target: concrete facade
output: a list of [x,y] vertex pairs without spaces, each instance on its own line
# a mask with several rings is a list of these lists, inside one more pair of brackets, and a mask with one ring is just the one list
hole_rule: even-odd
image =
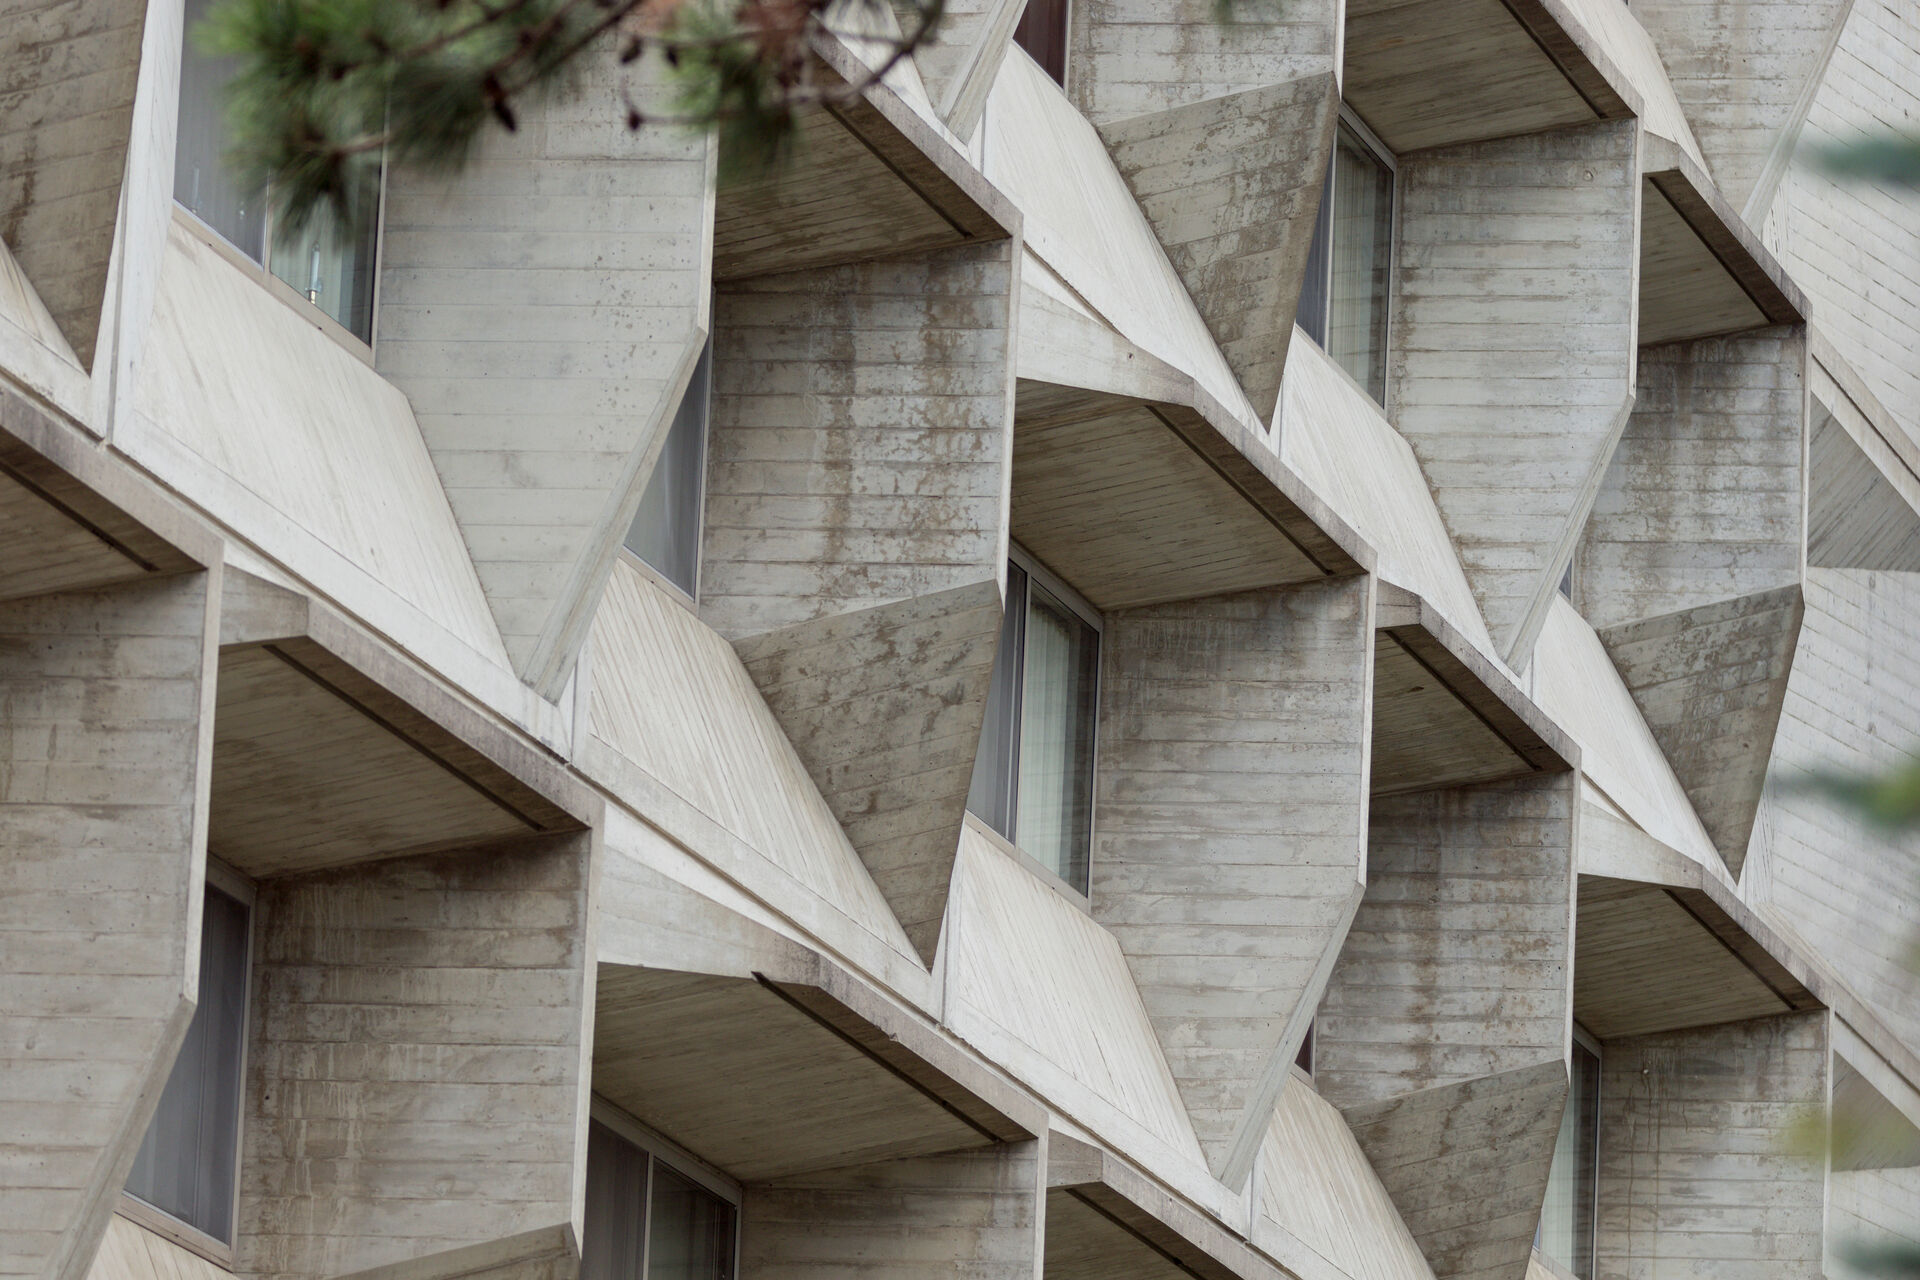
[[[355,339],[170,198],[185,39],[181,0],[0,0],[0,1280],[646,1280],[602,1253],[612,1203],[663,1271],[662,1186],[707,1199],[704,1280],[845,1276],[1212,1280],[1852,1280],[1849,1243],[1920,1236],[1920,857],[1804,783],[1902,762],[1920,728],[1920,200],[1823,176],[1807,148],[1920,116],[1920,6],[1906,0],[1301,0],[1219,16],[1210,0],[1091,0],[1062,9],[1063,87],[1018,44],[1022,0],[955,0],[939,38],[878,84],[861,84],[870,41],[822,37],[811,72],[851,94],[805,114],[790,167],[724,187],[717,141],[621,120],[620,93],[654,101],[660,68],[604,55],[457,174],[387,176],[371,342]],[[125,1191],[150,1129],[206,1054],[215,1006],[234,1008],[232,1149],[185,1172],[234,1189],[224,1236]],[[1379,287],[1381,400],[1295,322],[1320,214],[1331,218],[1328,288]],[[1391,244],[1356,268],[1323,181],[1342,126],[1392,159]],[[674,475],[699,567],[689,589],[623,545],[651,482]],[[201,990],[207,883],[250,904],[240,989]],[[1086,868],[970,804],[982,758]],[[713,394],[691,469],[668,435],[706,350]],[[609,1197],[606,1132],[642,1154],[654,1210]],[[1575,1259],[1535,1233],[1567,1203],[1591,1229]],[[1595,1116],[1578,1194],[1561,1141]],[[1080,682],[1032,601],[1064,610]],[[1826,1151],[1803,1137],[1823,1107],[1839,1117]]]

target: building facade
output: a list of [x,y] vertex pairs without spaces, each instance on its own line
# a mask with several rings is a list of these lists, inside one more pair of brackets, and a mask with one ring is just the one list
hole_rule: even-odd
[[873,40],[824,39],[814,72],[855,91],[806,116],[793,164],[743,185],[719,185],[717,143],[666,126],[628,132],[620,102],[659,92],[659,68],[602,57],[454,176],[391,168],[367,224],[286,229],[223,169],[222,66],[185,38],[203,0],[8,0],[0,31],[0,1275],[38,1280],[794,1280],[949,1276],[980,1280],[1742,1280],[1853,1275],[1848,1243],[1920,1237],[1920,855],[1806,785],[1819,771],[1887,769],[1920,743],[1920,200],[1815,165],[1822,147],[1920,123],[1920,7],[1911,0],[1297,0],[1217,14],[1211,0],[953,0],[938,38],[872,84]]

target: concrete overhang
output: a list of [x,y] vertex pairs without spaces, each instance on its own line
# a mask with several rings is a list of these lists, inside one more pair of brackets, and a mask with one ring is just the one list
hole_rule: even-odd
[[1650,132],[1642,137],[1641,161],[1643,185],[1639,301],[1639,341],[1641,346],[1728,334],[1771,325],[1795,324],[1805,319],[1807,301],[1702,169],[1679,146]]
[[1011,508],[1012,537],[1102,609],[1120,609],[1268,587],[1302,584],[1370,569],[1373,550],[1285,466],[1262,435],[1228,415],[1192,379],[1173,374],[1160,399],[1022,378],[1017,382]]
[[[801,112],[791,162],[767,175],[720,186],[715,203],[712,275],[716,283],[1007,238],[1019,232],[1019,211],[887,85],[874,81],[858,95],[826,101]],[[867,76],[863,65],[837,41],[823,38],[815,44],[814,78],[830,93]]]
[[1419,595],[1382,582],[1376,602],[1376,642],[1373,692],[1371,794],[1378,796],[1504,780],[1577,767],[1578,747],[1513,681]]
[[0,600],[118,585],[161,574],[185,572],[219,563],[219,538],[101,453],[65,418],[40,406],[13,388],[0,384],[0,537],[4,537],[8,555],[0,559]]
[[973,1149],[1035,1137],[1045,1129],[1045,1111],[928,1024],[886,999],[816,952],[786,938],[768,938],[755,946],[755,971],[710,973],[601,963],[595,1009],[594,1091],[732,1176],[750,1182],[881,1160]]
[[1559,0],[1348,0],[1345,34],[1344,97],[1394,152],[1402,153],[1636,115],[1641,109],[1637,93]]
[[1698,888],[1651,884],[1582,874],[1579,884],[1575,937],[1574,1016],[1591,1033],[1602,1040],[1739,1021],[1819,1008],[1822,1002],[1706,892]]
[[595,823],[600,802],[545,751],[481,713],[331,609],[304,594],[229,566],[225,574],[215,715],[208,844],[215,854],[251,876],[277,875],[394,856],[457,849],[583,829]]
[[1104,1148],[1054,1130],[1048,1136],[1045,1280],[1100,1280],[1120,1274],[1150,1280],[1284,1280],[1288,1273],[1260,1255],[1236,1234],[1166,1190],[1134,1166]]

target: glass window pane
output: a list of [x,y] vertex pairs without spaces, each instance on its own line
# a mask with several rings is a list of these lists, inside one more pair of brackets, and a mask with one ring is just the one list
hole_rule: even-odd
[[966,807],[989,826],[1010,841],[1013,837],[1014,785],[1018,748],[1019,687],[1026,607],[1026,573],[1011,562],[1008,566],[1007,603],[997,647],[986,710]]
[[596,1120],[590,1123],[583,1241],[580,1280],[641,1280],[645,1223],[648,1155]]
[[1021,702],[1015,844],[1081,891],[1087,888],[1098,644],[1098,633],[1042,587],[1029,583]]
[[696,593],[710,390],[711,342],[698,362],[675,416],[625,541],[627,547],[691,597]]
[[1384,400],[1386,337],[1392,221],[1392,174],[1350,130],[1341,127],[1334,156],[1331,275],[1325,350],[1378,400]]
[[223,154],[228,146],[224,86],[237,68],[234,59],[208,57],[199,50],[194,32],[214,0],[185,0],[186,39],[182,62],[174,198],[253,260],[261,261],[264,253],[264,203],[255,192],[248,191],[228,172]]
[[1583,1280],[1592,1280],[1599,1089],[1599,1058],[1577,1041],[1574,1046],[1568,1099],[1554,1152],[1537,1241],[1541,1252]]
[[231,1243],[239,1121],[249,927],[249,908],[236,899],[208,885],[205,895],[198,1005],[125,1187],[129,1193],[219,1241]]
[[734,1207],[663,1165],[658,1165],[653,1192],[647,1280],[730,1280],[733,1270]]
[[1065,85],[1069,0],[1028,0],[1013,38],[1056,83]]
[[377,204],[377,190],[368,192],[353,226],[346,225],[329,206],[319,209],[298,234],[285,227],[276,228],[271,251],[271,270],[345,328],[365,340],[371,341]]
[[1334,171],[1330,163],[1328,177],[1324,185],[1316,217],[1296,318],[1301,329],[1325,348],[1327,340],[1328,278],[1332,228],[1331,212]]

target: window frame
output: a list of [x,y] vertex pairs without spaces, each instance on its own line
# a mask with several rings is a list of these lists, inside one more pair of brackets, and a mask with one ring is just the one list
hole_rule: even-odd
[[[1092,672],[1093,730],[1088,773],[1087,832],[1087,887],[1083,891],[1019,845],[1011,834],[1002,835],[987,819],[968,808],[965,816],[990,840],[1084,910],[1091,912],[1093,853],[1097,840],[1098,792],[1101,733],[1100,729],[1105,653],[1104,619],[1099,611],[1077,591],[1017,543],[1009,539],[1006,559],[1027,575],[1029,585],[1036,583],[1092,631],[1096,638],[1096,657]],[[1023,621],[1021,651],[1018,655],[1013,722],[1010,728],[1012,755],[1009,765],[1012,801],[1009,826],[1017,832],[1019,807],[1019,742],[1025,718],[1026,659]],[[1018,605],[1024,610],[1030,607],[1030,596],[1024,591]]]
[[[1593,1146],[1591,1167],[1586,1171],[1590,1180],[1591,1197],[1587,1207],[1589,1218],[1588,1226],[1587,1275],[1597,1277],[1598,1233],[1601,1150],[1601,1085],[1604,1075],[1604,1053],[1600,1042],[1575,1019],[1571,1024],[1569,1059],[1570,1084],[1572,1070],[1571,1051],[1575,1046],[1591,1054],[1595,1064],[1595,1087],[1592,1100]],[[1578,1280],[1578,1274],[1544,1251],[1543,1247],[1544,1210],[1537,1226],[1531,1251],[1544,1261],[1555,1274]]]
[[[258,890],[255,882],[209,853],[203,883],[239,901],[247,910],[247,939],[242,981],[243,997],[240,1027],[239,1089],[236,1099],[237,1114],[233,1158],[233,1194],[230,1212],[236,1238],[240,1228],[240,1209],[246,1137],[249,1061],[255,999],[255,963],[258,952]],[[226,1270],[232,1270],[235,1259],[235,1243],[222,1241],[121,1187],[115,1213]]]
[[[1379,403],[1384,412],[1392,390],[1388,355],[1392,349],[1394,326],[1394,287],[1397,277],[1401,204],[1397,158],[1358,113],[1343,99],[1340,104],[1333,143],[1329,156],[1321,199],[1321,210],[1331,212],[1337,168],[1335,161],[1339,144],[1339,129],[1345,126],[1366,150],[1389,173],[1390,207],[1386,270],[1387,298],[1382,352],[1382,394]],[[1328,249],[1321,271],[1321,293],[1324,300],[1320,326],[1324,333],[1330,321],[1334,251],[1333,230],[1329,222]],[[1324,344],[1301,327],[1301,331],[1333,361]],[[1371,390],[1361,387],[1372,399]],[[1334,360],[1335,367],[1347,371]]]
[[590,1096],[589,1119],[600,1123],[648,1157],[645,1212],[640,1260],[641,1280],[646,1280],[651,1259],[653,1200],[656,1183],[653,1166],[656,1162],[729,1204],[733,1210],[732,1254],[734,1266],[730,1280],[739,1280],[743,1221],[743,1184],[650,1127],[596,1091]]
[[[627,543],[653,474],[637,485],[639,497],[618,546],[617,555],[636,568],[651,582],[665,591],[675,602],[698,616],[698,606],[705,568],[704,547],[704,526],[707,502],[710,495],[710,471],[715,401],[715,356],[713,335],[709,333],[700,352],[696,353],[692,369],[671,414],[663,421],[663,429],[670,433],[684,403],[704,369],[705,379],[704,393],[706,408],[702,423],[699,473],[695,491],[693,591],[689,592],[642,557]],[[666,441],[663,436],[660,447],[664,453]]]

